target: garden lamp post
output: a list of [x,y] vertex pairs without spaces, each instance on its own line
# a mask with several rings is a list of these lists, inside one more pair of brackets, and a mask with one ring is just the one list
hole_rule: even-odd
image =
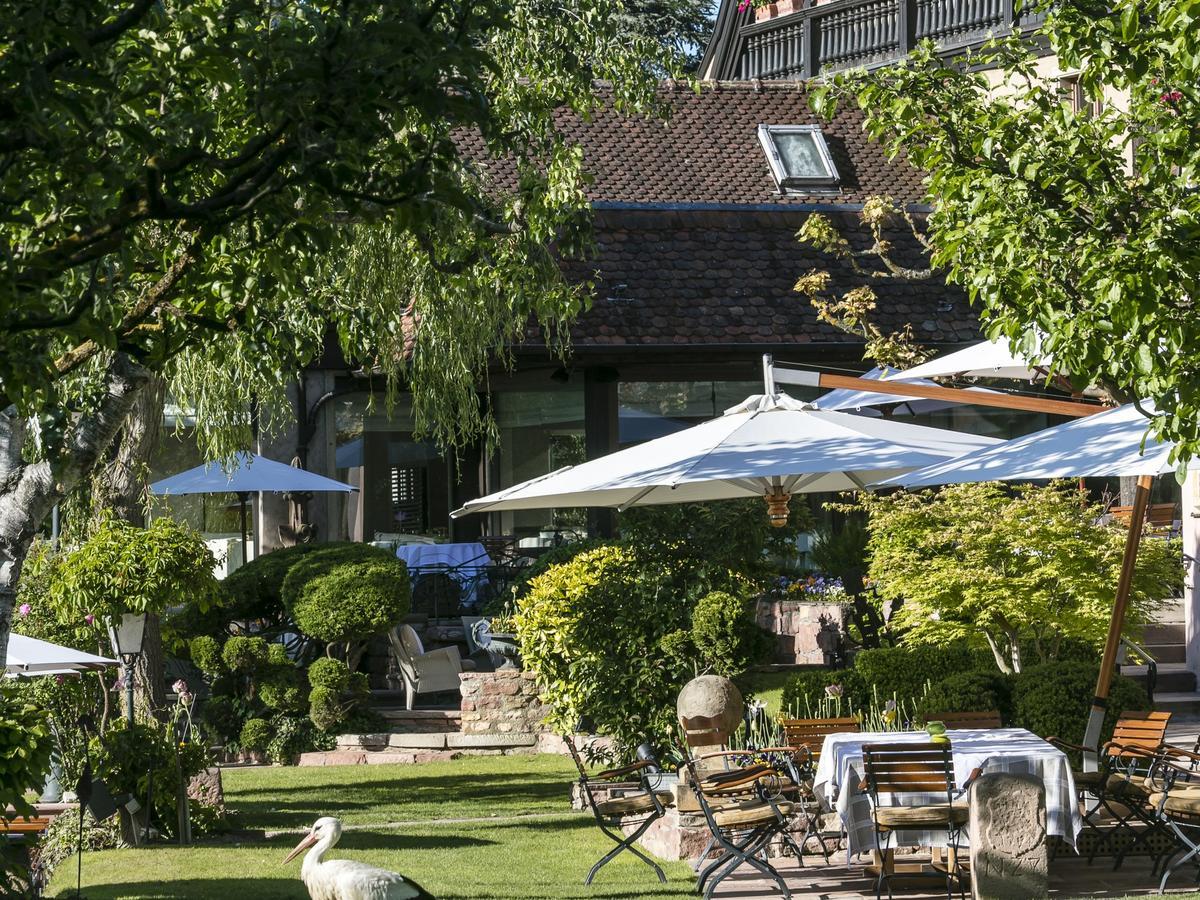
[[108,627],[109,635],[114,651],[123,663],[125,681],[128,721],[132,727],[134,720],[134,672],[137,659],[142,654],[145,629],[148,613],[122,613],[119,619],[111,618]]

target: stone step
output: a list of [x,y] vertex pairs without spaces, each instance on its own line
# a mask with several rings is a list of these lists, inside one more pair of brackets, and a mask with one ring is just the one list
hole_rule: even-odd
[[1200,722],[1200,692],[1192,691],[1188,692],[1156,692],[1154,700],[1155,708],[1172,713],[1172,726],[1178,726],[1185,723]]
[[440,733],[457,732],[461,730],[462,720],[461,710],[456,709],[428,709],[406,710],[403,706],[397,707],[374,706],[374,710],[385,719],[392,733],[426,733],[431,732]]
[[1152,644],[1184,644],[1186,640],[1186,625],[1181,621],[1179,622],[1160,622],[1144,626],[1141,644],[1145,646]]
[[302,754],[298,764],[302,766],[385,764],[410,764],[448,760],[463,756],[490,755],[505,755],[540,752],[539,735],[530,733],[488,734],[395,734],[378,733],[374,734],[350,734],[338,736],[336,750]]
[[1146,644],[1142,645],[1152,658],[1159,663],[1184,663],[1186,659],[1186,647],[1181,643],[1172,643],[1170,644]]
[[[1195,674],[1183,663],[1162,663],[1157,666],[1157,677],[1155,687],[1155,693],[1156,699],[1160,693],[1168,694],[1196,692],[1197,682]],[[1147,666],[1138,666],[1126,665],[1121,667],[1122,673],[1144,684],[1147,678]]]

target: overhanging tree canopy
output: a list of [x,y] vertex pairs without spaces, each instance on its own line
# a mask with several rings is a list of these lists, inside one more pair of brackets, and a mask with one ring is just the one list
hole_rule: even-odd
[[1112,4],[1086,1],[1054,5],[1041,33],[1056,54],[1061,71],[1076,72],[1082,104],[1070,103],[1058,81],[1039,77],[1031,45],[1013,39],[987,47],[964,67],[948,64],[927,44],[902,64],[836,78],[816,93],[818,107],[827,112],[838,102],[854,103],[865,112],[867,131],[928,174],[932,259],[981,306],[989,338],[1004,335],[1019,342],[1035,326],[1045,337],[1041,348],[1078,386],[1096,382],[1121,399],[1152,398],[1161,414],[1152,425],[1159,437],[1176,441],[1179,456],[1190,457],[1200,446],[1200,322],[1194,307],[1200,268],[1200,194],[1194,190],[1200,168],[1200,92],[1200,30],[1194,26],[1200,6],[1195,0],[1117,0]]

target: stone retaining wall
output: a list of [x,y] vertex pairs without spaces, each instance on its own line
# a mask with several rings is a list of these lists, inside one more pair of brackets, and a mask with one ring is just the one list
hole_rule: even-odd
[[500,734],[542,734],[551,731],[544,721],[551,708],[540,700],[533,674],[517,670],[502,670],[493,672],[465,672],[460,676],[461,708],[461,728],[464,735]]
[[804,665],[825,665],[833,663],[825,654],[837,646],[837,636],[843,632],[848,615],[848,606],[844,604],[771,599],[760,599],[757,604],[757,623],[777,637],[776,661],[781,664]]

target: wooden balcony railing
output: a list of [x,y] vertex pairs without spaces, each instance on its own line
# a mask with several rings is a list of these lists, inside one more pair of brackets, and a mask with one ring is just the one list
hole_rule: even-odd
[[742,14],[728,34],[728,47],[716,47],[705,61],[706,77],[727,80],[804,78],[854,67],[873,67],[895,61],[907,54],[920,40],[931,39],[948,53],[979,43],[991,35],[1031,32],[1045,17],[1032,9],[1015,10],[1013,0],[833,0],[761,22],[752,22],[752,14]]

